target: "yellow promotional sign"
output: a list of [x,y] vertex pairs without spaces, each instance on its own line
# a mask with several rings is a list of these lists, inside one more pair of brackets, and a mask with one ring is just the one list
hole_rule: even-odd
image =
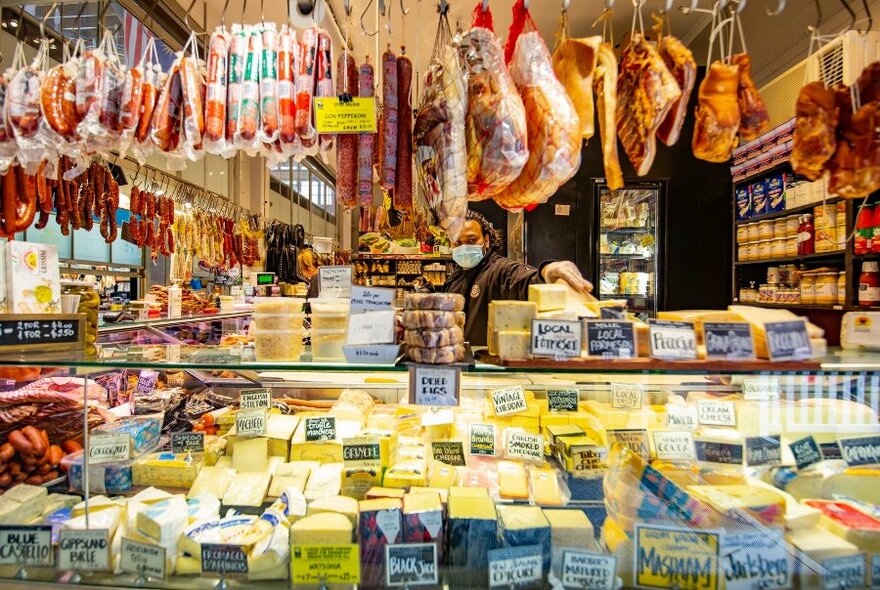
[[319,584],[323,582],[327,584],[356,584],[360,582],[359,546],[355,543],[345,545],[292,545],[291,550],[291,575],[293,584]]
[[314,98],[316,127],[317,131],[321,133],[337,134],[344,133],[376,132],[377,128],[375,97],[358,97],[346,102],[342,102],[336,97]]
[[713,530],[694,530],[681,528],[649,525],[636,525],[635,562],[636,586],[646,588],[669,588],[674,587],[680,590],[719,590],[719,568],[720,532]]

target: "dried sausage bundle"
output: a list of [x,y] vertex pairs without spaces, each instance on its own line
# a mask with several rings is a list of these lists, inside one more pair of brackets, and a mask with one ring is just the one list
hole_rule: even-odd
[[[76,129],[88,152],[107,154],[122,147],[121,143],[123,127],[121,121],[123,106],[123,96],[126,84],[127,71],[118,54],[112,33],[106,32],[97,50],[85,53],[80,60],[80,75],[85,72],[88,77],[83,84],[78,77],[76,86],[77,94],[76,100],[78,112],[83,117]],[[90,76],[94,71],[95,77]],[[80,110],[81,104],[84,110]]]
[[228,61],[231,36],[225,28],[219,26],[211,36],[208,46],[205,107],[205,127],[204,146],[207,153],[227,157],[231,155],[225,136],[227,113],[227,93]]

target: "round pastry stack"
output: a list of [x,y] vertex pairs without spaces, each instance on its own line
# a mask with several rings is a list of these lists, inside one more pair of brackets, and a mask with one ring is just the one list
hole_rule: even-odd
[[460,362],[464,359],[465,347],[463,328],[465,322],[464,305],[464,297],[458,294],[434,293],[432,294],[407,294],[404,299],[403,325],[405,329],[404,340],[409,358],[417,363],[442,364]]

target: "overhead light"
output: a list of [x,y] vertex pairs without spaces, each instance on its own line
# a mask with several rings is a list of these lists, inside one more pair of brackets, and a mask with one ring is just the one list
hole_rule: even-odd
[[191,209],[193,206],[191,202],[186,202],[185,204],[184,202],[184,207],[187,209]]
[[17,28],[19,23],[18,24],[18,20],[15,18],[13,18],[9,20],[9,26],[12,28]]

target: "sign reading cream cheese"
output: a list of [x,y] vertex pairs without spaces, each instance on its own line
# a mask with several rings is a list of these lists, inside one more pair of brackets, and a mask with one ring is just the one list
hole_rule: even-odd
[[126,461],[130,459],[131,445],[131,439],[129,433],[112,433],[108,434],[97,434],[90,437],[88,447],[90,464],[100,464],[119,461]]
[[644,386],[637,384],[611,383],[611,404],[613,408],[633,410],[642,408],[644,393]]
[[542,587],[543,579],[543,564],[542,549],[540,545],[526,545],[520,546],[489,550],[488,555],[489,564],[488,573],[489,589],[500,588],[507,590],[524,590]]
[[265,387],[260,389],[249,389],[240,391],[240,409],[244,410],[255,409],[259,409],[270,410],[272,402],[272,395],[270,390]]
[[664,321],[651,319],[649,323],[649,336],[651,357],[662,360],[697,360],[696,334],[693,322]]
[[239,410],[236,414],[235,420],[236,428],[236,434],[239,436],[263,436],[266,432],[266,410],[262,409],[252,409],[250,410]]
[[698,420],[700,425],[723,426],[735,427],[737,423],[735,407],[734,403],[730,401],[704,400],[698,400]]
[[634,538],[634,585],[643,588],[677,588],[681,590],[718,590],[721,586],[719,573],[721,532],[717,530],[697,530],[636,523]]
[[514,430],[512,429],[505,429],[506,436],[505,451],[507,457],[540,463],[544,463],[544,436]]
[[436,543],[387,544],[385,548],[386,586],[391,587],[430,585],[436,584],[438,579],[437,548]]
[[351,288],[351,299],[350,310],[352,314],[371,311],[391,310],[394,299],[395,290],[387,288],[365,287],[354,284]]
[[565,590],[616,590],[616,571],[617,557],[572,549],[563,549],[562,556],[561,583]]
[[166,579],[166,550],[161,546],[139,542],[123,537],[121,541],[121,554],[120,569],[124,572],[133,573],[153,578]]
[[356,584],[360,582],[360,570],[359,547],[358,543],[348,545],[295,545],[291,546],[292,572],[292,583],[296,585],[317,584],[321,583],[332,584]]
[[653,436],[656,455],[657,459],[674,461],[677,460],[693,460],[695,456],[693,435],[690,431],[684,430],[669,430],[665,431],[653,431]]
[[53,566],[54,554],[52,548],[52,525],[5,525],[0,527],[0,565],[35,566],[45,566],[49,567]]
[[554,357],[580,357],[583,328],[579,321],[559,320],[531,319],[530,351],[532,356]]
[[522,385],[516,385],[494,390],[491,393],[496,416],[503,416],[510,415],[522,412],[528,409],[524,391]]
[[445,367],[430,365],[422,365],[412,364],[409,369],[410,381],[410,403],[417,405],[436,407],[445,406],[458,406],[460,391],[460,367]]
[[97,530],[67,530],[59,531],[58,556],[57,570],[90,571],[98,572],[111,570],[110,547],[109,531],[105,529]]
[[336,298],[349,299],[351,295],[352,279],[352,266],[321,266],[319,270],[320,298]]

